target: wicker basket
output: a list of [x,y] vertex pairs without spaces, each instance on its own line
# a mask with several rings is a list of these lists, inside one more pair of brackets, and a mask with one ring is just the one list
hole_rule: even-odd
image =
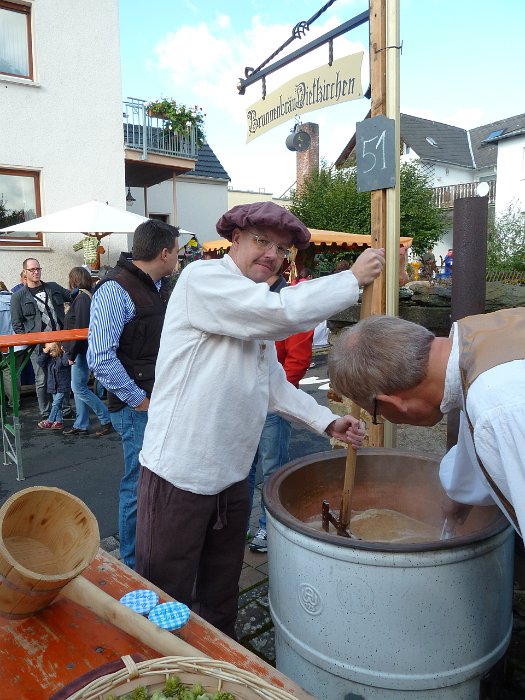
[[167,677],[177,675],[182,682],[189,686],[200,684],[207,693],[215,693],[219,691],[232,693],[239,700],[295,700],[294,696],[284,690],[275,687],[251,673],[241,669],[227,662],[197,657],[163,657],[136,663],[130,656],[125,656],[121,658],[125,665],[122,669],[99,678],[91,682],[82,689],[69,696],[66,700],[105,700],[109,694],[118,697],[129,693],[138,686],[143,686],[152,692],[163,688]]

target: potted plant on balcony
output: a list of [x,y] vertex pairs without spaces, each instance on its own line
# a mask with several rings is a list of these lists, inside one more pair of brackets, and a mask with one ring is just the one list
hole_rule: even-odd
[[196,132],[197,140],[197,144],[199,147],[203,144],[205,139],[204,126],[204,114],[201,107],[196,106],[189,108],[182,104],[170,99],[165,98],[146,103],[146,108],[150,116],[164,120],[164,129],[167,133],[174,132],[181,134],[187,134],[190,129],[194,127]]

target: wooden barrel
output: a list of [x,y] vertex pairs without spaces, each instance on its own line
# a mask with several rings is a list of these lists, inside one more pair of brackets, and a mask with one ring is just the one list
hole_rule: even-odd
[[95,557],[100,544],[98,524],[95,517],[88,507],[77,497],[58,488],[38,486],[23,490],[10,497],[0,509],[0,616],[16,618],[26,617],[48,606],[67,583],[81,573]]

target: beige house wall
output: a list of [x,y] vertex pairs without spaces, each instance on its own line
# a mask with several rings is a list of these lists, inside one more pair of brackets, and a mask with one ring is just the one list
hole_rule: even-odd
[[234,206],[242,204],[247,204],[262,201],[271,201],[280,206],[288,208],[291,203],[291,199],[282,199],[274,197],[272,193],[260,192],[244,190],[235,190],[228,187],[228,210]]

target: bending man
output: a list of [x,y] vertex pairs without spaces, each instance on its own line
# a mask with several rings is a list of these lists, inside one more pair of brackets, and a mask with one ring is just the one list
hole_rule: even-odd
[[519,533],[524,531],[525,522],[525,308],[515,308],[465,318],[454,324],[449,338],[436,337],[422,326],[394,317],[371,317],[342,332],[329,358],[330,381],[336,390],[373,414],[380,414],[390,422],[426,426],[435,425],[448,411],[462,408],[458,443],[444,458],[440,471],[441,483],[454,503],[448,504],[447,516],[462,521],[469,509],[459,505],[489,505],[495,500]]

